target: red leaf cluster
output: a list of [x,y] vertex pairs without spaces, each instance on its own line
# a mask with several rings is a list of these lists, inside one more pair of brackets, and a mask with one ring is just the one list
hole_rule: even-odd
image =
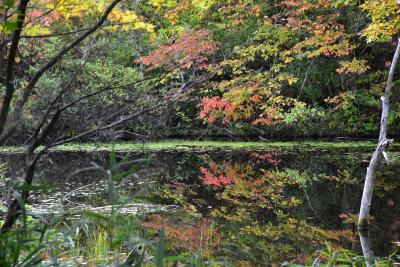
[[205,69],[207,66],[208,57],[216,52],[218,47],[217,42],[207,38],[209,36],[210,32],[206,30],[198,31],[190,31],[186,31],[180,36],[168,44],[162,44],[145,56],[139,58],[134,62],[138,63],[142,63],[152,69],[163,67],[170,70],[179,69],[188,69],[192,67],[199,69]]
[[50,12],[44,12],[36,10],[33,11],[27,14],[27,18],[31,21],[39,22],[42,26],[50,26],[50,24],[56,21],[61,18],[61,14],[59,12],[55,11],[48,13]]
[[201,103],[197,106],[202,108],[202,109],[199,114],[199,118],[203,119],[207,117],[209,123],[214,123],[219,115],[224,114],[222,121],[223,124],[226,124],[230,122],[231,118],[234,113],[235,109],[235,106],[229,101],[225,99],[218,96],[215,96],[211,98],[203,98],[201,102]]
[[221,167],[216,163],[214,161],[210,161],[209,163],[209,167],[210,168],[200,167],[200,172],[204,175],[203,180],[204,184],[217,186],[219,187],[226,186],[233,183],[237,180],[237,176],[236,171],[228,162],[224,162],[224,166],[222,167]]

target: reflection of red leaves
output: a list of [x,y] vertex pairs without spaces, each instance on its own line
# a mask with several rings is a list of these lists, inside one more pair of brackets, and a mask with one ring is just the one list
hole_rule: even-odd
[[237,180],[237,175],[235,170],[234,169],[229,163],[225,162],[223,167],[218,166],[213,160],[209,164],[209,168],[201,167],[200,168],[200,172],[204,175],[203,180],[204,184],[208,185],[221,186],[226,186],[233,183]]
[[[232,162],[225,161],[222,165],[218,165],[215,161],[211,161],[208,163],[208,167],[200,167],[200,171],[203,175],[202,179],[204,184],[209,185],[213,185],[219,187],[224,187],[228,185],[234,184],[238,179],[247,180],[251,175],[254,171],[253,167],[249,165],[235,164],[230,163]],[[272,165],[276,166],[282,161],[277,157],[279,156],[277,152],[259,154],[261,153],[252,153],[250,156],[257,159],[257,163],[260,163],[261,160],[266,161]],[[255,180],[251,182],[253,186],[260,186],[259,181]]]
[[144,226],[154,230],[158,230],[163,227],[165,231],[168,243],[174,248],[182,248],[189,251],[193,253],[197,252],[199,248],[205,249],[208,244],[212,243],[210,239],[220,239],[219,235],[211,230],[211,222],[209,219],[205,218],[199,220],[186,222],[175,218],[167,217],[163,217],[158,214],[152,214],[154,215],[149,215],[147,219],[148,221],[144,223]]
[[358,214],[350,213],[341,213],[339,216],[343,223],[352,224],[357,224],[358,220]]
[[[331,230],[318,228],[316,227],[311,227],[311,229],[310,230],[314,232],[323,238],[323,239],[328,240],[341,241],[346,240],[350,242],[354,242],[356,239],[356,234],[350,229]],[[322,245],[323,243],[324,242],[320,241]]]
[[256,158],[259,159],[266,160],[271,164],[275,166],[279,164],[282,161],[279,159],[277,159],[278,154],[276,152],[272,152],[270,153],[265,153],[261,154],[257,153],[252,153],[251,156]]
[[250,98],[251,101],[255,103],[260,103],[262,100],[262,96],[260,94],[256,94]]
[[282,5],[289,7],[296,7],[296,8],[301,6],[303,4],[299,1],[282,1],[281,4]]

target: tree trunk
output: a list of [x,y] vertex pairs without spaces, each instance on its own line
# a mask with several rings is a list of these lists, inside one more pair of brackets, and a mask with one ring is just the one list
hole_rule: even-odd
[[372,197],[373,193],[374,183],[376,176],[376,174],[383,157],[389,164],[387,155],[385,151],[389,144],[394,141],[387,139],[387,123],[389,112],[389,101],[393,78],[398,60],[400,55],[400,39],[398,38],[397,46],[391,65],[388,77],[384,96],[381,97],[382,105],[382,109],[380,130],[379,141],[377,146],[371,159],[367,170],[363,192],[360,208],[358,224],[359,228],[364,228],[368,226],[368,220]]

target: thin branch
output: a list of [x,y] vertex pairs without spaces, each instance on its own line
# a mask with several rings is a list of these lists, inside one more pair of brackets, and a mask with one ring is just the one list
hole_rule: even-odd
[[315,57],[309,65],[305,73],[305,77],[304,78],[301,86],[300,91],[297,97],[297,101],[299,99],[303,91],[305,84],[307,80],[309,71],[314,62],[315,62],[316,58]]
[[[35,140],[34,145],[32,145],[35,149],[43,143],[46,137],[52,129],[55,124],[58,120],[62,112],[71,107],[77,104],[85,99],[92,97],[106,91],[130,86],[152,79],[154,79],[152,77],[144,79],[132,83],[115,86],[109,86],[101,89],[95,92],[88,94],[76,99],[69,103],[63,106],[58,108],[56,112],[52,116],[48,125],[44,127],[46,120],[51,110],[50,106],[46,111],[46,114],[39,125],[36,129],[34,135],[29,140]],[[116,116],[129,108],[129,106],[125,106],[127,107],[121,109],[109,116],[105,119],[108,120]],[[57,96],[50,105],[53,106],[57,102],[58,98]],[[69,87],[68,83],[65,87]],[[69,80],[72,81],[74,77]],[[60,97],[63,94],[59,94]]]
[[[102,27],[101,26],[107,18],[109,14],[113,9],[121,0],[114,0],[108,7],[104,12],[102,16],[97,23],[96,23],[86,31],[79,36],[68,44],[64,46],[61,50],[46,63],[34,74],[32,78],[28,84],[23,90],[23,95],[21,99],[17,101],[13,115],[12,121],[13,125],[9,128],[7,132],[3,133],[4,129],[4,125],[1,124],[1,116],[0,119],[0,136],[0,144],[4,144],[4,143],[17,126],[21,111],[28,100],[34,87],[43,74],[52,67],[67,53],[73,48],[79,44],[99,28]],[[3,124],[4,124],[8,114],[8,109],[4,116],[4,120]],[[18,35],[18,41],[19,39],[20,31]],[[11,97],[10,100],[11,103]]]
[[78,98],[69,103],[64,106],[60,108],[60,111],[63,111],[76,104],[86,99],[100,94],[104,92],[122,88],[126,88],[140,83],[154,79],[154,77],[148,77],[150,78],[141,79],[141,80],[125,84],[114,85],[110,85],[103,87],[96,91],[85,95]]
[[72,83],[76,78],[78,74],[78,70],[66,83],[59,92],[52,102],[48,104],[48,106],[44,114],[42,119],[36,128],[33,134],[29,139],[27,142],[28,142],[33,139],[34,140],[36,140],[42,130],[45,123],[52,110],[57,102],[60,101],[66,90],[70,87]]
[[169,101],[164,101],[159,103],[158,104],[145,109],[130,115],[123,117],[119,120],[115,122],[111,123],[107,125],[99,126],[94,129],[83,132],[73,137],[56,142],[49,145],[47,146],[51,147],[54,147],[59,145],[76,141],[84,137],[94,133],[100,131],[112,128],[121,124],[125,122],[141,115],[151,110],[153,110],[163,105]]
[[48,15],[54,11],[55,11],[56,7],[58,3],[56,3],[56,6],[53,6],[55,7],[43,13],[39,16],[35,17],[32,19],[26,22],[23,26],[24,27],[25,27],[32,23],[33,22],[38,21],[42,18]]
[[[45,34],[31,35],[22,35],[21,34],[20,39],[37,39],[50,38],[70,35],[83,32],[88,30],[91,27],[87,27],[85,28],[79,29],[72,31]],[[119,22],[117,23],[108,23],[101,26],[100,28],[103,28],[115,26],[119,26],[132,24],[132,22]],[[3,40],[0,45],[1,46],[11,41],[11,40],[12,39],[8,38],[4,40]]]
[[[172,101],[173,101],[179,97],[185,88],[181,88],[179,91],[172,96],[162,101],[157,104],[137,112],[133,114],[122,117],[119,120],[106,125],[100,125],[95,128],[81,133],[73,137],[66,139],[47,145],[47,147],[54,147],[63,144],[79,140],[83,137],[87,136],[96,132],[112,128],[132,119],[141,115],[151,110],[153,110],[163,105]],[[115,113],[113,114],[115,117]],[[117,113],[120,111],[115,112]],[[114,116],[109,116],[112,117]]]
[[[38,138],[39,134],[41,134],[42,130],[47,119],[55,105],[55,104],[61,100],[65,93],[70,87],[72,83],[76,80],[77,77],[81,72],[87,61],[88,60],[91,47],[84,53],[84,54],[78,69],[76,70],[70,78],[64,85],[59,92],[55,98],[49,103],[44,115],[41,121],[36,128],[35,132],[34,133],[31,138],[29,138],[28,142],[33,139],[36,142]],[[43,138],[39,138],[42,139],[43,141]],[[49,120],[52,121],[52,119]]]
[[[81,42],[87,37],[94,32],[101,26],[117,3],[118,3],[122,0],[114,0],[105,11],[100,20],[89,29],[73,41],[60,50],[55,56],[39,69],[25,88],[23,97],[16,105],[16,109],[15,116],[13,123],[16,124],[18,120],[15,120],[18,117],[21,110],[28,99],[39,78],[49,69],[57,63],[61,58],[65,54]],[[12,72],[21,31],[27,5],[30,0],[21,0],[19,10],[22,11],[19,15],[19,23],[15,32],[11,47],[10,54],[8,58],[7,74],[8,82],[12,81]],[[45,147],[36,154],[33,153],[37,147],[38,142],[34,142],[28,149],[26,155],[27,164],[25,170],[25,174],[24,181],[25,185],[31,185],[33,180],[36,164],[41,157],[50,147]],[[6,233],[12,228],[20,214],[22,208],[16,198],[14,199],[8,208],[7,215],[0,229],[0,234]],[[2,112],[0,113],[0,117],[3,121],[0,125],[0,134],[7,137],[13,131],[15,126],[11,127],[7,132],[3,133],[8,114],[9,107],[10,103],[9,103],[7,108],[2,107]],[[55,115],[47,126],[44,133],[40,137],[39,142],[43,142],[43,139],[53,127],[59,116],[57,112]],[[25,202],[29,196],[29,190],[22,192],[22,201]],[[11,101],[15,89],[13,86],[5,89],[11,91],[11,96],[9,96],[9,102]],[[5,142],[6,138],[1,141]]]

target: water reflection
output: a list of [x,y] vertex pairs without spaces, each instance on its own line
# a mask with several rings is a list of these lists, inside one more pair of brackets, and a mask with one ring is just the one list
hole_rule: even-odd
[[367,267],[373,266],[375,261],[374,254],[372,248],[371,241],[370,243],[369,233],[368,229],[359,229],[359,236],[362,249],[363,256],[364,256]]
[[[370,232],[370,243],[365,236],[360,235],[360,243],[355,225],[365,169],[368,163],[369,151],[365,149],[331,149],[292,148],[287,149],[251,150],[169,151],[156,152],[149,163],[137,169],[135,173],[114,182],[121,194],[121,201],[132,205],[143,199],[155,205],[178,205],[179,211],[151,215],[143,217],[143,225],[151,234],[161,226],[166,228],[168,251],[173,255],[195,253],[200,249],[207,260],[233,260],[243,266],[266,265],[285,262],[310,263],[317,257],[313,252],[326,247],[325,241],[329,242],[333,249],[349,249],[370,259],[371,244],[377,256],[387,256],[393,248],[391,241],[397,241],[400,233],[399,220],[400,216],[398,188],[399,161],[381,170],[378,176],[371,214],[374,218],[374,226]],[[39,163],[38,180],[45,183],[62,184],[63,188],[58,192],[37,194],[31,203],[34,208],[45,210],[55,210],[52,203],[67,196],[70,206],[89,205],[94,208],[106,205],[106,190],[107,182],[100,173],[87,172],[71,176],[74,171],[91,166],[91,161],[103,166],[109,165],[109,155],[105,153],[51,153]],[[0,159],[9,165],[8,177],[18,177],[20,169],[18,155],[4,156]],[[125,157],[131,160],[149,157],[142,153],[119,153],[119,158]],[[394,151],[393,158],[399,155]]]

